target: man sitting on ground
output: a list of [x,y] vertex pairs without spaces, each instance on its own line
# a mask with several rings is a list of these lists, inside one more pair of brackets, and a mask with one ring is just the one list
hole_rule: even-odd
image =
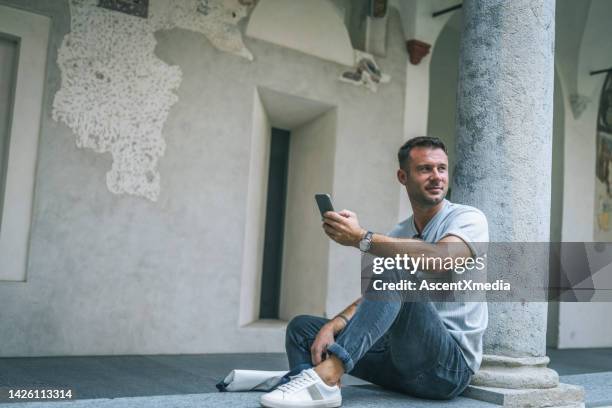
[[[286,349],[291,370],[304,370],[289,382],[262,396],[262,406],[276,408],[305,407],[339,407],[342,401],[339,382],[343,374],[347,373],[386,388],[423,398],[450,399],[460,394],[467,386],[482,361],[482,337],[488,322],[487,304],[483,302],[454,302],[423,301],[409,302],[373,300],[363,296],[331,320],[314,316],[297,316],[288,324],[286,336]],[[482,212],[472,207],[452,203],[445,199],[448,188],[448,157],[443,141],[432,137],[417,137],[408,141],[399,149],[397,178],[406,189],[414,214],[399,224],[387,236],[362,229],[355,213],[347,210],[325,213],[323,229],[330,238],[341,245],[356,247],[375,256],[386,257],[406,254],[411,257],[440,255],[443,246],[454,245],[453,257],[469,258],[481,256],[475,243],[488,242],[488,227],[486,218]]]

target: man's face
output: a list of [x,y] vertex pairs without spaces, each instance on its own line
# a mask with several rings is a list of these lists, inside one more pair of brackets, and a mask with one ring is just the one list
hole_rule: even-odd
[[443,200],[448,190],[448,158],[445,152],[441,148],[421,147],[413,147],[410,152],[410,159],[404,162],[404,167],[410,167],[407,169],[402,169],[398,170],[398,178],[401,183],[405,185],[410,199],[412,203],[426,207],[434,206]]

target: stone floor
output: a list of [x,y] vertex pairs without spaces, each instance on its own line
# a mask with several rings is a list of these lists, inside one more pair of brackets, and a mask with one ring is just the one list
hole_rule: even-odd
[[[78,408],[111,407],[257,407],[260,393],[217,393],[214,385],[233,368],[272,370],[283,370],[287,368],[284,354],[230,354],[224,355],[132,356],[16,358],[0,358],[0,395],[6,396],[6,388],[47,388],[68,387],[73,389],[77,400],[63,403],[58,402],[15,404],[4,399],[0,400],[0,407],[28,406],[33,407],[51,406],[56,408],[71,407]],[[587,406],[612,406],[612,349],[589,349],[585,350],[548,350],[552,361],[551,366],[559,372],[564,382],[585,386],[587,390]],[[348,376],[344,381],[343,395],[345,407],[368,407],[381,406],[390,407],[423,406],[483,407],[492,405],[462,398],[447,402],[420,400],[384,390]]]

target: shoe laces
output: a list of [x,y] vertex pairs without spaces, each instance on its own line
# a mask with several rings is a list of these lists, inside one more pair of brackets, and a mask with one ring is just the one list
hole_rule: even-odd
[[290,381],[278,387],[277,389],[284,392],[292,392],[297,391],[311,384],[315,383],[315,379],[308,375],[304,371],[296,376],[292,377]]

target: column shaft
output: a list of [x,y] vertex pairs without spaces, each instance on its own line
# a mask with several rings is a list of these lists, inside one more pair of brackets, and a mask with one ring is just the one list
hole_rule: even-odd
[[[554,0],[466,0],[463,4],[464,21],[460,57],[457,122],[457,166],[454,180],[453,197],[456,201],[478,207],[488,216],[491,242],[546,242],[549,238],[551,183],[553,94],[554,74]],[[485,353],[515,357],[537,357],[545,355],[546,319],[547,307],[545,303],[491,303],[489,307],[489,328],[485,336]],[[529,266],[514,260],[519,273],[529,273]]]

